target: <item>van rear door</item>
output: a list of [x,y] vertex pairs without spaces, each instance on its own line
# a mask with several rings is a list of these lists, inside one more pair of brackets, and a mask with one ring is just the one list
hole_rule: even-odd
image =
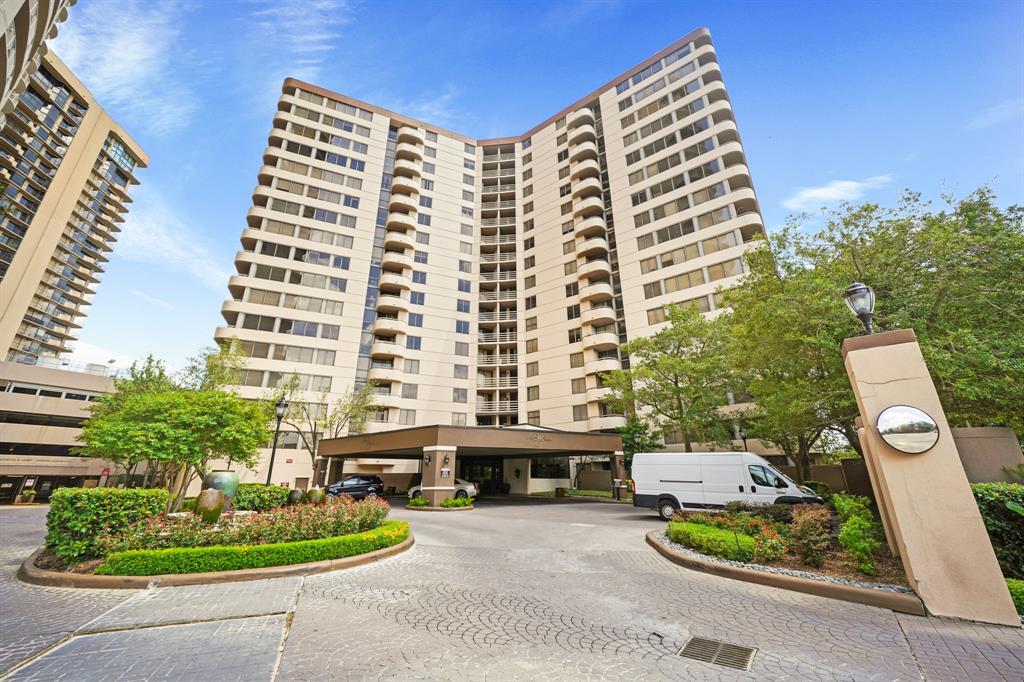
[[704,501],[708,505],[721,507],[730,501],[747,499],[745,493],[747,488],[742,471],[741,455],[727,454],[701,454],[701,475],[703,482]]

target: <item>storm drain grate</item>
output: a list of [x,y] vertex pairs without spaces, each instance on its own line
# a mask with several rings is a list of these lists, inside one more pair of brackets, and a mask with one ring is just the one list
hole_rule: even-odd
[[679,656],[741,670],[749,670],[757,649],[699,637],[691,637],[678,653]]

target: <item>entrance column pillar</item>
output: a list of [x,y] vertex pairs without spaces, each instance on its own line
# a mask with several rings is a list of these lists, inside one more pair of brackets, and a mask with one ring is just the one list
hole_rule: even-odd
[[624,453],[621,451],[616,451],[612,454],[611,461],[612,484],[613,488],[612,493],[614,499],[620,499],[621,495],[621,488],[615,487],[615,479],[619,479],[620,483],[626,479],[626,472],[624,462]]
[[442,500],[448,497],[454,497],[455,489],[456,446],[423,446],[421,489],[423,497],[427,499],[431,507],[439,507]]

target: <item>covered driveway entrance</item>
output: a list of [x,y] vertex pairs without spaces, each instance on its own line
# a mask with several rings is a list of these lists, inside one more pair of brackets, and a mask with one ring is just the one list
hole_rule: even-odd
[[[611,459],[613,478],[624,478],[621,438],[616,434],[567,432],[544,428],[523,426],[505,428],[434,425],[323,440],[319,445],[318,456],[329,461],[336,458],[415,459],[421,462],[423,496],[435,507],[445,498],[453,496],[455,476],[474,479],[493,487],[507,480],[530,476],[529,462],[536,457],[607,456]],[[526,463],[516,468],[517,461]]]

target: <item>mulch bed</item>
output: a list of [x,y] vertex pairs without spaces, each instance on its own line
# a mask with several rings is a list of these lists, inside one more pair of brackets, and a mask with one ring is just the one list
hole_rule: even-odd
[[874,555],[877,573],[869,576],[858,570],[856,561],[841,547],[834,547],[823,566],[815,568],[806,566],[794,554],[787,554],[769,565],[775,567],[812,572],[822,575],[853,581],[866,581],[904,586],[908,585],[901,561],[890,553],[884,545]]
[[47,548],[36,558],[35,565],[40,568],[48,570],[85,574],[93,574],[95,570],[103,560],[100,558],[83,561],[70,565]]

